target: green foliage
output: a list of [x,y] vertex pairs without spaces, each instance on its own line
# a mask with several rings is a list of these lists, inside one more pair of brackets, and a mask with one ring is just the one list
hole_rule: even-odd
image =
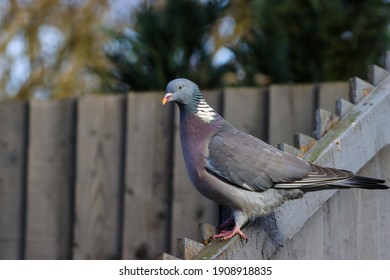
[[111,70],[99,72],[105,76],[104,90],[124,92],[130,90],[152,90],[164,88],[171,79],[178,77],[186,77],[195,81],[204,88],[214,88],[218,86],[220,79],[228,67],[216,67],[212,65],[212,49],[209,42],[211,30],[215,21],[219,18],[224,8],[223,1],[209,1],[202,3],[198,1],[167,0],[165,5],[159,8],[145,5],[134,13],[135,20],[133,32],[124,31],[120,32],[111,31],[112,41],[108,44],[106,53],[114,66]]
[[384,0],[357,1],[353,0],[329,0],[325,1],[315,0],[253,0],[253,14],[257,23],[238,43],[233,45],[232,49],[245,73],[244,84],[253,84],[255,75],[261,73],[271,77],[272,82],[313,82],[331,80],[343,80],[356,75],[365,77],[368,64],[378,63],[384,50],[389,49],[389,21],[390,17],[389,2]]

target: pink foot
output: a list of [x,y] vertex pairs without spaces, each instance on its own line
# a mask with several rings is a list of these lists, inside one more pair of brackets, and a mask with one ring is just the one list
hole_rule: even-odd
[[235,236],[236,234],[240,235],[241,238],[245,241],[249,240],[248,239],[244,233],[236,226],[235,226],[231,229],[233,230],[222,230],[220,233],[216,234],[213,235],[212,238],[213,239],[221,238],[222,240],[226,240],[231,238]]

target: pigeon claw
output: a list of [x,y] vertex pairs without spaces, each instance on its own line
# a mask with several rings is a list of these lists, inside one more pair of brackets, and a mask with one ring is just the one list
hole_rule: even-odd
[[212,240],[213,239],[221,238],[221,240],[227,240],[233,237],[238,234],[241,238],[242,240],[247,241],[248,241],[248,239],[246,235],[236,226],[235,226],[230,230],[221,230],[221,232],[212,236]]

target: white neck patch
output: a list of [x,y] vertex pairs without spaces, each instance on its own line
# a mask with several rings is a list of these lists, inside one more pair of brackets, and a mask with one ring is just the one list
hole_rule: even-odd
[[196,113],[195,114],[200,117],[203,121],[208,122],[210,122],[214,120],[216,115],[216,113],[213,108],[210,107],[203,98],[199,101],[199,102],[196,109]]

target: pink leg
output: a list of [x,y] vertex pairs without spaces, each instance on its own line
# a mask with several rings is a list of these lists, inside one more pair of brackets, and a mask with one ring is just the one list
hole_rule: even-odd
[[217,226],[217,229],[222,230],[232,225],[234,225],[234,218],[233,220],[232,216],[231,216],[227,219],[221,224]]
[[231,238],[235,236],[236,234],[240,235],[240,236],[243,240],[247,241],[248,239],[244,233],[242,232],[238,226],[234,226],[231,230],[222,230],[220,233],[216,234],[213,235],[212,238],[213,239],[221,238],[222,240],[226,240]]

